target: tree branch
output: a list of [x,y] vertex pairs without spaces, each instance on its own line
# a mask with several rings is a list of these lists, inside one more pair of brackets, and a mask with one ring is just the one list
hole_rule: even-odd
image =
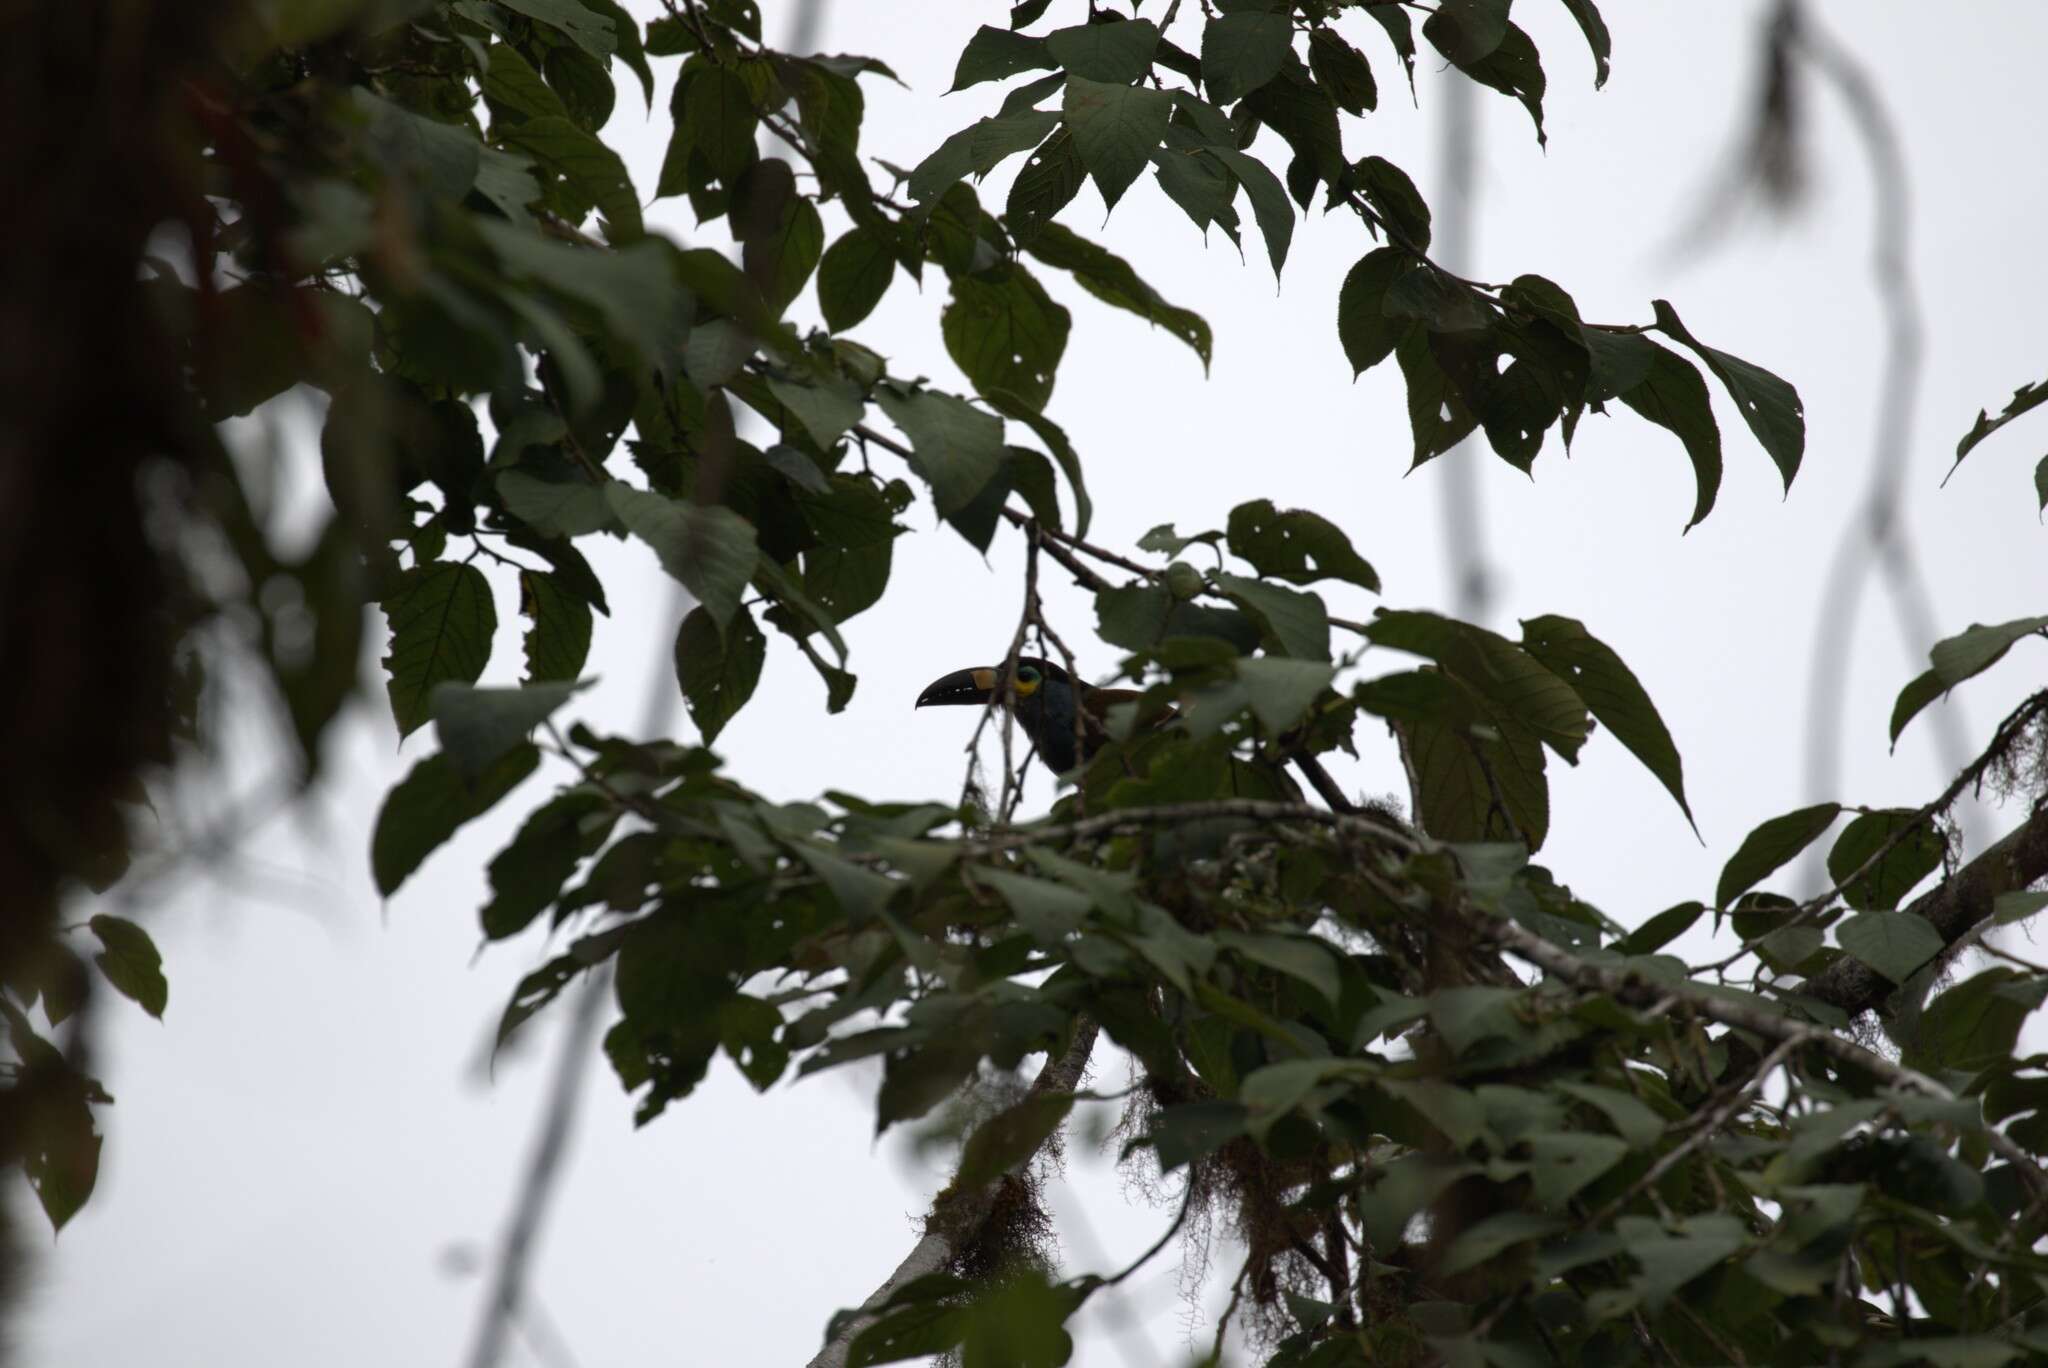
[[[1991,916],[1995,898],[2005,893],[2022,890],[2048,875],[2048,807],[2041,807],[2024,823],[1929,892],[1911,902],[1904,910],[1922,916],[1940,933],[1946,945],[1954,947]],[[1896,986],[1857,959],[1844,957],[1799,990],[1854,1016],[1879,1007]]]

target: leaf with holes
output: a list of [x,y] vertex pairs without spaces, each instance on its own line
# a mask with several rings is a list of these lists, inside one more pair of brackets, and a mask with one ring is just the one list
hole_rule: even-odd
[[1019,263],[991,274],[953,276],[950,299],[941,317],[941,333],[949,354],[979,393],[1008,392],[1035,410],[1043,408],[1052,395],[1057,367],[1065,351],[1072,320],[1068,310],[1050,298],[1034,276]]
[[1048,222],[1021,244],[1029,254],[1045,264],[1071,273],[1075,281],[1099,300],[1138,316],[1161,327],[1194,350],[1208,369],[1213,341],[1209,325],[1197,314],[1169,303],[1143,281],[1126,260],[1056,223]]
[[674,645],[675,675],[691,716],[708,746],[754,694],[765,661],[766,641],[751,613],[743,606],[723,630],[700,605],[684,617]]
[[1261,499],[1236,506],[1228,518],[1229,551],[1250,563],[1260,575],[1303,585],[1325,579],[1343,580],[1376,593],[1381,588],[1376,572],[1353,548],[1342,530],[1316,513],[1301,509],[1277,510],[1270,500]]

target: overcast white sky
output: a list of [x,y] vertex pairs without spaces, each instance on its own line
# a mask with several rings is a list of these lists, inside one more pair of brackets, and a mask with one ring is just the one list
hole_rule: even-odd
[[[555,1022],[487,1081],[478,1060],[510,987],[548,952],[539,933],[477,953],[483,863],[544,792],[536,782],[464,833],[382,908],[366,868],[368,833],[380,795],[433,743],[422,731],[401,751],[379,690],[337,727],[318,813],[266,827],[231,877],[194,883],[149,914],[172,984],[161,1025],[118,1003],[102,1013],[100,1069],[114,1095],[99,1192],[46,1256],[23,1333],[25,1365],[451,1365],[468,1351],[481,1285],[448,1272],[444,1252],[494,1242],[528,1149]],[[1653,780],[1609,738],[1595,738],[1576,770],[1553,764],[1550,867],[1624,924],[1710,890],[1721,862],[1754,823],[1803,803],[1804,688],[1825,566],[1869,468],[1882,329],[1868,274],[1871,199],[1865,161],[1833,93],[1814,90],[1811,203],[1792,223],[1749,220],[1708,257],[1681,260],[1666,250],[1745,124],[1761,3],[1610,5],[1615,74],[1604,92],[1562,4],[1517,5],[1550,73],[1547,154],[1512,101],[1484,97],[1476,276],[1546,274],[1600,322],[1648,321],[1651,297],[1669,297],[1701,340],[1770,367],[1800,387],[1810,424],[1806,465],[1790,496],[1718,391],[1728,472],[1714,515],[1682,539],[1693,479],[1676,440],[1630,415],[1586,421],[1569,462],[1552,438],[1531,480],[1480,454],[1487,557],[1499,573],[1495,625],[1549,611],[1581,618],[1635,666],[1681,748],[1704,849]],[[1333,331],[1337,282],[1369,244],[1348,215],[1303,221],[1278,294],[1261,252],[1202,240],[1147,179],[1105,224],[1091,188],[1063,217],[1132,259],[1162,294],[1207,316],[1218,338],[1211,377],[1180,344],[1049,279],[1077,317],[1052,410],[1084,454],[1102,543],[1125,548],[1154,522],[1208,528],[1249,497],[1311,507],[1343,524],[1386,582],[1384,599],[1341,590],[1333,611],[1449,606],[1436,464],[1405,479],[1410,437],[1391,365],[1352,385]],[[833,1309],[864,1297],[906,1251],[939,1173],[870,1138],[874,1074],[848,1070],[758,1096],[722,1060],[698,1094],[640,1133],[608,1069],[591,1070],[572,1161],[536,1268],[538,1300],[582,1365],[802,1362]],[[1944,632],[2042,611],[2041,538],[2029,476],[2048,443],[2048,418],[1999,434],[1936,490],[1973,413],[2048,369],[2048,271],[2036,132],[2045,112],[2032,55],[2048,44],[2048,8],[2028,0],[1953,6],[1871,2],[1817,7],[1872,70],[1900,125],[1915,192],[1913,252],[1929,342],[1905,510]],[[861,685],[848,712],[828,719],[814,675],[779,638],[759,693],[719,745],[736,777],[778,798],[844,788],[879,797],[951,798],[971,716],[910,712],[917,689],[940,673],[999,655],[1019,606],[1019,547],[1003,539],[987,560],[943,530],[899,540],[890,597],[848,630]],[[865,151],[908,166],[997,101],[991,86],[942,100],[957,52],[979,22],[1003,23],[1006,4],[827,0],[824,49],[884,56],[912,89],[869,81]],[[1842,717],[1846,801],[1918,804],[1945,780],[1924,720],[1888,755],[1885,717],[1930,642],[1902,642],[1887,601],[1865,594]],[[633,731],[666,639],[667,584],[642,546],[606,544],[595,553],[614,611],[599,625],[582,712],[604,729]],[[1073,1146],[1071,1187],[1055,1193],[1071,1269],[1144,1247],[1172,1214],[1126,1198],[1107,1162]],[[1378,33],[1361,31],[1383,106],[1346,147],[1396,160],[1435,198],[1438,71],[1425,61],[1417,112]],[[1182,1362],[1187,1331],[1169,1252],[1125,1302],[1126,1334],[1083,1335],[1080,1364]],[[905,373],[964,388],[937,340],[942,292],[899,285],[861,335]],[[662,61],[653,120],[628,75],[609,133],[644,188],[656,183],[675,61]],[[1978,739],[2041,673],[2025,649],[1961,695]],[[1098,674],[1116,658],[1090,641],[1090,605],[1049,567],[1055,622]],[[293,400],[275,419],[291,448],[301,507],[313,507],[315,417]],[[1379,793],[1400,787],[1390,748],[1360,730],[1364,758],[1340,777]],[[516,681],[518,618],[507,594],[488,682]],[[698,242],[686,205],[663,201],[649,223]],[[258,782],[262,729],[252,724],[237,782]],[[45,1229],[19,1188],[24,1230]]]

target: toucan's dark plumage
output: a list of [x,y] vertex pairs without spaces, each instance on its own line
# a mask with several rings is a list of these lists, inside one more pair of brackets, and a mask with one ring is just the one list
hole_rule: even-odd
[[[1092,757],[1108,738],[1105,721],[1109,707],[1141,698],[1140,691],[1078,685],[1064,669],[1039,657],[1019,656],[1013,679],[1007,679],[1004,666],[966,668],[941,677],[919,693],[915,706],[960,705],[984,706],[999,696],[1007,704],[1044,763],[1055,773],[1064,773]],[[1080,754],[1076,754],[1076,712],[1078,703]]]

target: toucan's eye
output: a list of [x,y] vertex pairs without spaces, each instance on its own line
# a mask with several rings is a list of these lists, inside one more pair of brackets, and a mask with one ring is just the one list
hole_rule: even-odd
[[1026,664],[1020,664],[1017,669],[1017,677],[1020,682],[1027,684],[1037,684],[1040,679],[1040,673],[1036,667]]

